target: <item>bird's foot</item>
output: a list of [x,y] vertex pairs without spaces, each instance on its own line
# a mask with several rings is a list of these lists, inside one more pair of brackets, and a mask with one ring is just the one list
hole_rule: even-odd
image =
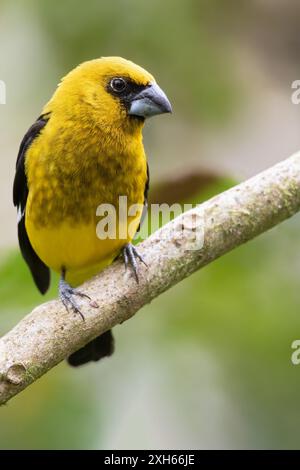
[[130,265],[132,269],[137,283],[139,283],[137,258],[138,259],[147,267],[149,266],[147,264],[141,255],[139,253],[135,247],[135,246],[130,243],[129,243],[124,246],[124,247],[122,251],[123,256],[125,265],[125,270]]
[[59,292],[60,298],[67,311],[69,312],[69,307],[76,313],[80,315],[84,322],[85,318],[80,308],[75,300],[75,297],[85,298],[89,300],[91,306],[96,306],[92,300],[90,296],[72,287],[67,283],[62,276],[59,283]]

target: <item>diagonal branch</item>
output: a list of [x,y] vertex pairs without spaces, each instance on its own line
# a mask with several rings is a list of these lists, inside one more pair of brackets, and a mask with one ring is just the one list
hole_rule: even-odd
[[[148,265],[148,269],[141,265],[140,270],[140,284],[136,283],[129,273],[124,274],[124,266],[120,259],[93,279],[86,283],[83,288],[99,305],[98,310],[83,302],[82,307],[85,317],[84,323],[79,316],[67,312],[59,301],[52,301],[37,307],[14,328],[0,339],[0,405],[5,403],[65,358],[101,333],[130,318],[144,305],[200,268],[236,247],[273,227],[296,213],[300,210],[300,152],[249,180],[215,197],[178,217],[156,232],[145,241],[138,246]],[[204,229],[204,243],[201,249],[201,229]]]

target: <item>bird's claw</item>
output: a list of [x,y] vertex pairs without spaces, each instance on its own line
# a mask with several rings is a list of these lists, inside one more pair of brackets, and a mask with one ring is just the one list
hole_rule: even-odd
[[85,318],[78,305],[74,298],[76,296],[89,299],[91,302],[91,300],[90,296],[78,290],[73,288],[63,279],[61,279],[59,285],[59,290],[60,298],[67,311],[69,312],[69,307],[74,311],[72,312],[79,314],[84,322]]
[[149,266],[147,264],[141,255],[139,253],[135,247],[135,246],[130,243],[129,243],[124,246],[122,252],[124,260],[125,268],[126,271],[129,265],[130,265],[132,269],[137,283],[139,283],[137,258],[138,259],[147,267]]

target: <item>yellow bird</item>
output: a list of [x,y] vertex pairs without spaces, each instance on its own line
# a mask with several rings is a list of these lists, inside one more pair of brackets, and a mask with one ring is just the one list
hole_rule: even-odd
[[[137,259],[142,259],[132,244],[132,226],[135,232],[141,221],[142,211],[138,210],[135,215],[127,218],[131,231],[125,230],[125,236],[118,237],[121,219],[117,217],[116,237],[99,237],[96,230],[99,219],[96,209],[102,204],[111,204],[118,212],[120,197],[127,196],[127,207],[137,204],[146,206],[149,183],[148,167],[142,140],[142,131],[145,119],[158,114],[171,112],[171,106],[164,92],[160,89],[152,75],[132,62],[119,57],[105,57],[82,63],[63,78],[49,102],[45,106],[41,115],[28,131],[22,141],[17,160],[13,192],[14,205],[18,207],[18,235],[21,252],[30,269],[35,282],[41,293],[46,293],[50,283],[50,268],[60,273],[59,294],[64,305],[82,315],[75,296],[88,297],[76,287],[108,265],[122,252],[126,266],[130,264],[137,279]],[[70,356],[68,360],[71,365],[77,366],[112,354],[114,347],[113,337],[109,330]]]

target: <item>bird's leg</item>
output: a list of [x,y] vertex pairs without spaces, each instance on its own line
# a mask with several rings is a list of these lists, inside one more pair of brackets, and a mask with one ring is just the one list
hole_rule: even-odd
[[125,270],[130,265],[132,269],[137,283],[139,283],[138,270],[137,259],[138,259],[147,267],[148,267],[145,261],[141,255],[139,253],[135,247],[135,246],[130,243],[127,243],[123,248],[122,252],[124,260],[125,266]]
[[[72,287],[66,282],[65,277],[66,272],[63,268],[59,284],[59,292],[60,298],[67,311],[69,311],[69,305],[73,311],[81,316],[82,320],[85,320],[84,316],[76,302],[74,298],[76,296],[89,299],[91,301],[90,296]],[[94,306],[96,305],[92,305],[92,302],[90,302],[90,305]]]

